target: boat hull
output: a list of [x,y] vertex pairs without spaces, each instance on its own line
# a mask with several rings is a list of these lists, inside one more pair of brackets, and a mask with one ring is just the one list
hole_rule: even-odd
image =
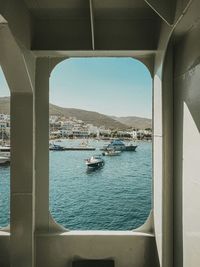
[[85,160],[85,162],[88,168],[95,168],[93,169],[99,168],[104,166],[105,162],[100,156],[93,156],[90,158]]
[[101,154],[104,156],[119,156],[121,153],[121,151],[106,151]]
[[90,168],[99,168],[104,166],[104,162],[98,162],[96,163],[87,163],[87,167]]
[[125,151],[135,151],[137,147],[138,146],[129,145],[131,146],[127,146],[125,147]]
[[129,145],[131,146],[117,147],[119,146],[114,147],[116,146],[108,147],[109,148],[106,147],[102,149],[99,150],[108,151],[112,148],[113,150],[122,151],[135,151],[137,147],[138,146]]

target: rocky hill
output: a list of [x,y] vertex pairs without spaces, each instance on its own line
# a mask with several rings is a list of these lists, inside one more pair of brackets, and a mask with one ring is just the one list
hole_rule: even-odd
[[[64,108],[51,104],[50,105],[50,115],[56,115],[68,117],[76,117],[76,119],[80,119],[86,123],[90,123],[96,126],[105,126],[106,128],[117,129],[125,129],[128,127],[127,126],[118,121],[115,120],[106,115],[95,112],[88,111],[79,109],[69,108]],[[8,97],[3,97],[1,98],[0,99],[0,113],[9,114],[10,112],[10,98]]]
[[[150,119],[135,117],[112,117],[96,112],[72,108],[64,108],[51,104],[50,105],[50,115],[56,115],[68,117],[76,117],[76,119],[80,119],[86,123],[90,123],[96,126],[105,126],[106,128],[115,129],[126,129],[132,127],[139,129],[151,128],[151,121]],[[0,100],[0,113],[9,114],[10,112],[10,98],[8,97],[1,97]]]
[[95,112],[72,108],[64,108],[54,105],[50,104],[50,114],[53,115],[61,115],[67,117],[75,117],[85,122],[86,123],[90,123],[94,125],[95,126],[105,126],[106,128],[115,129],[126,129],[127,127],[126,125],[118,121],[113,119],[110,117],[106,115]]
[[122,117],[118,117],[112,116],[112,118],[130,127],[137,129],[141,129],[152,128],[152,120],[150,119],[139,117],[134,116]]

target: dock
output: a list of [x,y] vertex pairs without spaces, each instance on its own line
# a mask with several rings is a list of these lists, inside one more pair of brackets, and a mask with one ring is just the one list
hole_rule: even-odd
[[56,151],[93,151],[97,149],[93,147],[62,147],[62,150],[56,150],[53,148],[49,148],[49,150]]

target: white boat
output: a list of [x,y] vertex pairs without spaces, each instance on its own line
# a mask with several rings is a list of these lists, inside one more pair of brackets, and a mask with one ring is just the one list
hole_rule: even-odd
[[101,157],[100,155],[94,155],[96,156],[92,156],[91,158],[85,160],[85,162],[88,168],[99,168],[104,166],[105,162]]
[[105,151],[101,154],[104,156],[119,156],[121,153],[121,151],[118,151],[114,149],[109,149]]
[[115,139],[117,140],[113,140],[111,143],[104,147],[103,148],[102,150],[107,151],[112,149],[118,151],[135,151],[137,147],[137,146],[131,144],[127,145],[125,145],[125,143],[119,139]]
[[0,165],[4,165],[10,163],[10,157],[2,156],[0,156]]

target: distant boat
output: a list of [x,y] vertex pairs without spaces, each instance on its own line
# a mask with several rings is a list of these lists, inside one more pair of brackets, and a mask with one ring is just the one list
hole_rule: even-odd
[[104,166],[105,162],[101,157],[101,155],[95,155],[90,158],[85,160],[85,162],[88,168],[99,168]]
[[119,139],[115,139],[117,140],[113,140],[111,143],[104,147],[103,148],[102,150],[107,151],[112,149],[116,151],[135,151],[137,147],[136,145],[128,144],[130,145],[125,145],[125,143]]
[[64,151],[65,149],[66,148],[62,146],[57,144],[50,144],[50,145],[49,149],[53,151]]
[[135,151],[137,147],[137,145],[134,145],[130,143],[131,144],[126,145],[125,147],[125,151]]
[[88,141],[83,141],[78,145],[81,147],[88,147]]
[[121,151],[118,151],[114,149],[108,149],[101,154],[104,156],[117,156],[121,155]]

